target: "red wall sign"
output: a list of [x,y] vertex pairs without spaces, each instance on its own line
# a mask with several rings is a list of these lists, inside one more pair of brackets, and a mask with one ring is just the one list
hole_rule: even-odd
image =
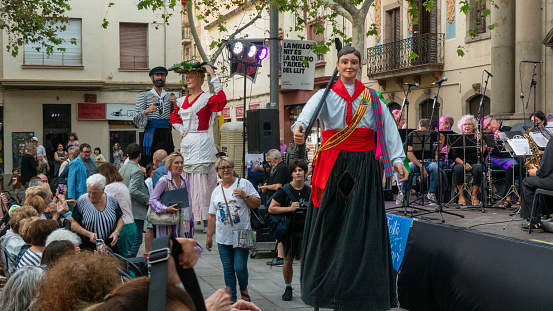
[[78,114],[77,118],[79,119],[98,120],[105,120],[106,118],[106,108],[105,104],[89,103],[78,103],[78,108],[77,110]]
[[251,104],[248,106],[249,110],[259,109],[260,107],[260,103],[254,103],[256,104]]
[[243,118],[244,116],[244,109],[243,105],[239,106],[236,106],[235,109],[236,114],[236,118]]
[[224,118],[225,119],[229,119],[231,118],[230,113],[230,108],[227,107],[222,110],[222,114]]

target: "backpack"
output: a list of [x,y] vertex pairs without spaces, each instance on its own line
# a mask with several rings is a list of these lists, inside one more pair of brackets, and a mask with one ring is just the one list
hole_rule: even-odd
[[[277,242],[281,242],[287,235],[291,224],[291,218],[288,213],[276,214],[272,214],[268,212],[266,218],[266,223],[269,229],[269,233],[273,235],[277,241]],[[298,201],[293,195],[289,187],[291,187],[290,184],[286,184],[280,188],[278,188],[283,190],[292,202]],[[274,194],[268,201],[268,207],[274,196]]]

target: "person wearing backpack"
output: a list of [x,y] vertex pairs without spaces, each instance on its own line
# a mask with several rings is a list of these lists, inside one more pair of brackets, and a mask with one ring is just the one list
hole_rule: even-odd
[[290,163],[288,168],[293,180],[279,189],[274,195],[269,207],[269,213],[274,214],[279,214],[290,219],[290,224],[287,235],[282,241],[284,256],[283,275],[286,288],[282,298],[285,302],[292,300],[292,290],[293,264],[294,258],[300,259],[303,237],[303,233],[307,208],[309,203],[311,192],[311,187],[305,185],[305,179],[308,168],[306,162],[301,159],[295,159]]
[[[263,185],[258,186],[258,190],[265,194],[265,206],[269,206],[273,196],[279,188],[292,181],[291,177],[286,164],[283,160],[279,150],[275,149],[271,149],[266,153],[267,160],[272,168],[267,181],[268,182]],[[274,266],[281,266],[284,262],[282,245],[278,242],[277,251],[277,256],[271,261],[267,262],[267,265]]]

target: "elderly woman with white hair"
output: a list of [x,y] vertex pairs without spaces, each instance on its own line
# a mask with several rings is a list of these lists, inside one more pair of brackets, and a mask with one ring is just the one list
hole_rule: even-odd
[[[463,188],[466,172],[472,172],[473,180],[471,194],[471,205],[478,205],[480,202],[477,196],[482,178],[482,165],[477,163],[478,161],[477,149],[473,147],[469,147],[467,148],[452,148],[451,153],[455,163],[453,167],[453,181],[457,189],[458,195],[458,203],[462,205],[466,204]],[[476,134],[477,121],[473,115],[465,115],[460,118],[457,125],[462,134]],[[476,141],[476,137],[470,140]]]
[[15,272],[7,282],[0,295],[0,310],[10,311],[29,310],[32,303],[38,295],[38,290],[41,278],[43,277],[44,270],[42,268],[35,266],[25,266]]
[[96,240],[100,239],[104,240],[105,244],[110,247],[114,252],[118,253],[117,244],[118,237],[123,227],[124,223],[122,216],[123,214],[118,202],[114,196],[104,191],[106,184],[106,178],[100,174],[94,174],[87,179],[87,193],[82,195],[77,201],[77,204],[73,212],[72,230],[81,235],[82,241],[82,249],[94,250],[96,245]]

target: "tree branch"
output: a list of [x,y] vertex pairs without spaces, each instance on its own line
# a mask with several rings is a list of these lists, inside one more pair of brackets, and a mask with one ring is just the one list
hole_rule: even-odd
[[198,35],[195,25],[193,13],[192,2],[194,1],[187,1],[186,4],[187,15],[191,33],[196,44],[196,47],[198,50],[202,59],[202,61],[207,62],[209,60],[206,53],[204,49],[201,41]]
[[352,14],[348,11],[342,6],[336,3],[335,1],[331,0],[321,0],[321,4],[322,3],[327,7],[331,9],[336,11],[339,14],[343,16],[349,21],[353,23],[353,19]]
[[[351,21],[355,20],[358,16],[359,15],[359,11],[350,1],[346,0],[334,0],[337,4],[350,14],[352,20]],[[366,0],[368,1],[370,0]]]
[[370,7],[374,2],[374,0],[365,0],[359,12],[360,12],[360,15],[366,17],[370,8]]
[[[232,33],[229,35],[228,40],[234,39],[238,34],[261,18],[264,10],[265,5],[264,5],[259,8],[258,13],[257,15],[252,18],[249,22],[238,28]],[[210,63],[215,63],[216,59],[218,58],[225,48],[225,43],[220,43],[222,44],[219,44],[216,50],[212,55],[210,59]]]

